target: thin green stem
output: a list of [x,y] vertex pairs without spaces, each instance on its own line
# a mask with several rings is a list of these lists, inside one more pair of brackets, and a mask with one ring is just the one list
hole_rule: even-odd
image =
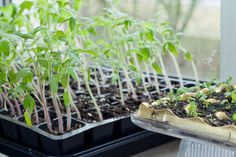
[[181,87],[185,86],[183,84],[183,80],[180,70],[179,66],[175,57],[172,53],[169,53],[174,63],[175,69],[176,67],[176,72],[179,79],[180,84],[180,88]]
[[35,116],[35,120],[36,124],[39,124],[39,118],[37,108],[35,105],[34,110]]
[[54,108],[56,112],[58,120],[59,133],[63,133],[64,132],[63,121],[61,112],[59,108],[58,102],[57,102],[55,94],[52,94],[52,97]]
[[71,129],[71,108],[69,105],[67,108],[67,131],[70,131]]
[[118,76],[117,81],[118,79],[118,83],[120,95],[121,98],[120,101],[123,107],[124,106],[125,106],[124,96],[123,91],[122,84],[120,78],[120,76]]
[[163,59],[159,51],[154,51],[157,57],[158,60],[158,57],[163,71],[163,76],[164,74],[165,81],[170,90],[173,90],[173,88],[171,84],[170,80],[167,74],[166,69],[164,64]]
[[16,107],[17,111],[17,113],[19,117],[22,116],[22,112],[20,108],[20,106],[17,100],[15,99],[13,99],[13,101]]
[[97,89],[97,95],[100,96],[101,96],[101,92],[99,82],[97,76],[97,72],[96,68],[94,68],[94,72],[95,82],[94,80],[95,84],[95,85]]
[[101,122],[103,119],[103,117],[100,109],[93,95],[93,94],[89,85],[88,79],[87,76],[88,78],[86,71],[85,73],[85,68],[83,68],[83,71],[82,69],[85,85],[87,90],[91,98],[95,108],[98,114],[98,117]]

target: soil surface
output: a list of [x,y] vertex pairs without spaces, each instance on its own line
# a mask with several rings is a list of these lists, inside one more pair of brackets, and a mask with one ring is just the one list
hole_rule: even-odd
[[[235,89],[232,84],[220,83],[222,84],[213,85],[213,84],[208,87],[203,84],[198,86],[198,91],[197,88],[192,88],[182,89],[186,91],[181,93],[179,88],[174,94],[170,93],[163,97],[166,98],[159,99],[152,104],[155,109],[169,109],[175,114],[179,117],[182,118],[199,117],[203,118],[205,122],[212,126],[236,125],[236,119],[232,117],[236,112],[236,101],[232,99],[232,93],[235,93]],[[180,97],[189,93],[195,93],[195,96],[189,96],[184,99]],[[204,94],[200,94],[200,90],[208,88],[208,92]],[[224,86],[220,92],[219,88]]]

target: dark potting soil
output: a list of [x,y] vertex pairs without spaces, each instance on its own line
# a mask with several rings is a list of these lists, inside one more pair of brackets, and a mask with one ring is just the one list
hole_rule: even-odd
[[[224,103],[210,103],[206,105],[202,100],[196,98],[194,101],[196,103],[197,107],[197,116],[203,118],[205,122],[212,126],[219,126],[232,125],[236,125],[236,120],[235,122],[232,118],[234,113],[236,113],[236,106],[235,102],[232,101],[231,97],[226,97],[225,94],[226,90],[219,93],[214,92],[207,96],[209,97],[205,99],[212,98],[219,100],[220,102],[225,101]],[[184,100],[179,101],[175,100],[171,100],[171,102],[167,103],[162,103],[158,105],[154,105],[155,110],[156,109],[169,109],[176,115],[181,118],[189,118],[193,117],[186,112],[185,108],[192,100],[188,101],[190,100],[182,101]],[[221,120],[214,114],[217,112],[224,112],[229,118]]]
[[[112,84],[108,85],[102,85],[100,86],[100,90],[101,94],[108,94],[115,93],[116,92],[118,87],[115,85]],[[95,95],[99,94],[98,93],[97,89],[98,88],[94,87],[91,89],[94,94]]]
[[[106,105],[108,106],[104,106],[100,107],[101,113],[102,111],[103,119],[104,120],[112,118],[117,118],[119,117],[128,115],[130,113],[128,108],[125,107],[121,105],[114,105],[116,106],[110,105]],[[99,121],[99,119],[97,111],[94,109],[90,110],[88,110],[84,112],[81,112],[81,117],[82,121],[89,123],[94,123]]]
[[[140,104],[145,101],[153,101],[155,99],[152,99],[150,100],[149,97],[142,95],[138,96],[138,98],[136,99],[132,97],[128,94],[124,94],[125,98],[125,103],[124,107],[120,101],[120,95],[109,95],[99,99],[96,99],[99,101],[97,101],[103,116],[103,119],[116,118],[123,116],[127,116],[131,113],[137,110]],[[94,109],[88,109],[80,110],[81,114],[81,117],[82,121],[90,123],[97,122],[99,121],[98,115],[97,111],[93,108]],[[154,94],[150,96],[156,99],[161,97],[161,94],[155,93]]]

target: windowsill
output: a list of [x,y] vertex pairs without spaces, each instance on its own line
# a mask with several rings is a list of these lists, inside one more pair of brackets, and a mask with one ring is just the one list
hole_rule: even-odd
[[134,157],[177,157],[179,148],[180,140],[175,140],[177,141],[170,142],[166,144],[153,148],[138,154],[131,156]]

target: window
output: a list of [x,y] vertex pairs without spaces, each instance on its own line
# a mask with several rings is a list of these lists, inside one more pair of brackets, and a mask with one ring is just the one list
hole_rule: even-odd
[[[183,32],[182,41],[184,46],[192,53],[197,69],[200,80],[210,80],[214,78],[219,78],[220,72],[220,12],[221,4],[220,0],[147,0],[126,0],[125,2],[121,1],[117,2],[117,7],[122,11],[131,14],[136,17],[147,20],[154,18],[158,14],[160,19],[171,21],[176,31]],[[84,6],[80,12],[81,16],[92,16],[101,13],[102,8],[110,6],[110,0],[86,0],[85,8]],[[187,78],[193,78],[194,76],[191,64],[183,59],[183,56],[179,56],[178,60],[182,75]],[[176,75],[175,68],[173,68],[171,60],[169,56],[165,56],[165,61],[167,69],[169,75]],[[225,21],[230,22],[229,16],[225,16]],[[13,0],[13,2],[19,4],[21,0]],[[231,2],[222,2],[225,3],[236,3],[232,0],[228,0]]]

